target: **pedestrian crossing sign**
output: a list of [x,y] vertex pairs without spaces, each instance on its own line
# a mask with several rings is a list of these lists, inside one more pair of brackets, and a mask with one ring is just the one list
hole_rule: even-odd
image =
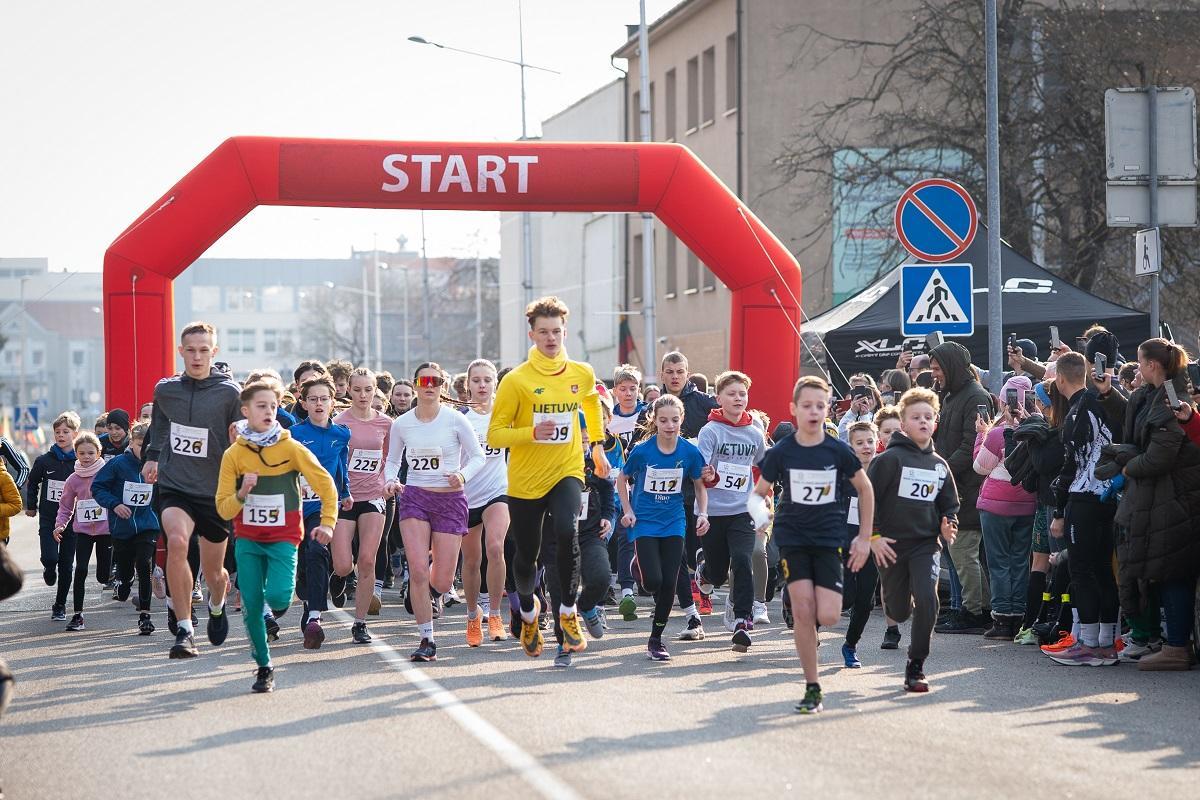
[[902,336],[921,336],[938,330],[945,336],[970,337],[974,332],[972,264],[906,264],[901,267],[900,286],[901,309],[900,314]]
[[39,425],[39,406],[30,404],[32,405],[22,405],[16,407],[16,421],[15,428],[19,431],[34,431],[38,429]]

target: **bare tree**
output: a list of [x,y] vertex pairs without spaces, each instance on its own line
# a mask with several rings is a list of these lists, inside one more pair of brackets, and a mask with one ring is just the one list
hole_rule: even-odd
[[309,293],[303,300],[304,320],[299,339],[289,357],[306,358],[313,357],[325,360],[336,358],[346,359],[357,365],[363,363],[364,347],[362,335],[363,310],[361,296],[355,293],[322,287]]

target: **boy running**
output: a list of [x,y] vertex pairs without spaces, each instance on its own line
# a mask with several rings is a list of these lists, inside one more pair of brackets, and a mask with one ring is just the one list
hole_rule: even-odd
[[52,424],[54,444],[44,453],[35,459],[26,488],[26,515],[39,518],[39,534],[44,583],[48,586],[58,585],[55,601],[52,607],[52,621],[65,621],[65,604],[73,573],[75,543],[73,526],[69,524],[63,534],[62,545],[52,536],[66,480],[73,474],[75,465],[74,438],[81,426],[81,420],[74,412],[68,411],[59,415]]

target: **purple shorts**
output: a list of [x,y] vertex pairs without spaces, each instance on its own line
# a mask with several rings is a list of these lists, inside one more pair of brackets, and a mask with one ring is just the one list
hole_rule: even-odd
[[468,532],[467,525],[468,510],[465,492],[435,492],[409,485],[399,497],[399,520],[416,519],[428,522],[433,532],[448,533],[463,536]]

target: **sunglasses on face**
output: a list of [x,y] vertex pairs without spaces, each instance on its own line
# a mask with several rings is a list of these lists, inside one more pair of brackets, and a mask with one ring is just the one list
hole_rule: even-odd
[[434,388],[442,386],[445,382],[443,378],[439,376],[419,376],[416,380],[417,387],[422,388]]

